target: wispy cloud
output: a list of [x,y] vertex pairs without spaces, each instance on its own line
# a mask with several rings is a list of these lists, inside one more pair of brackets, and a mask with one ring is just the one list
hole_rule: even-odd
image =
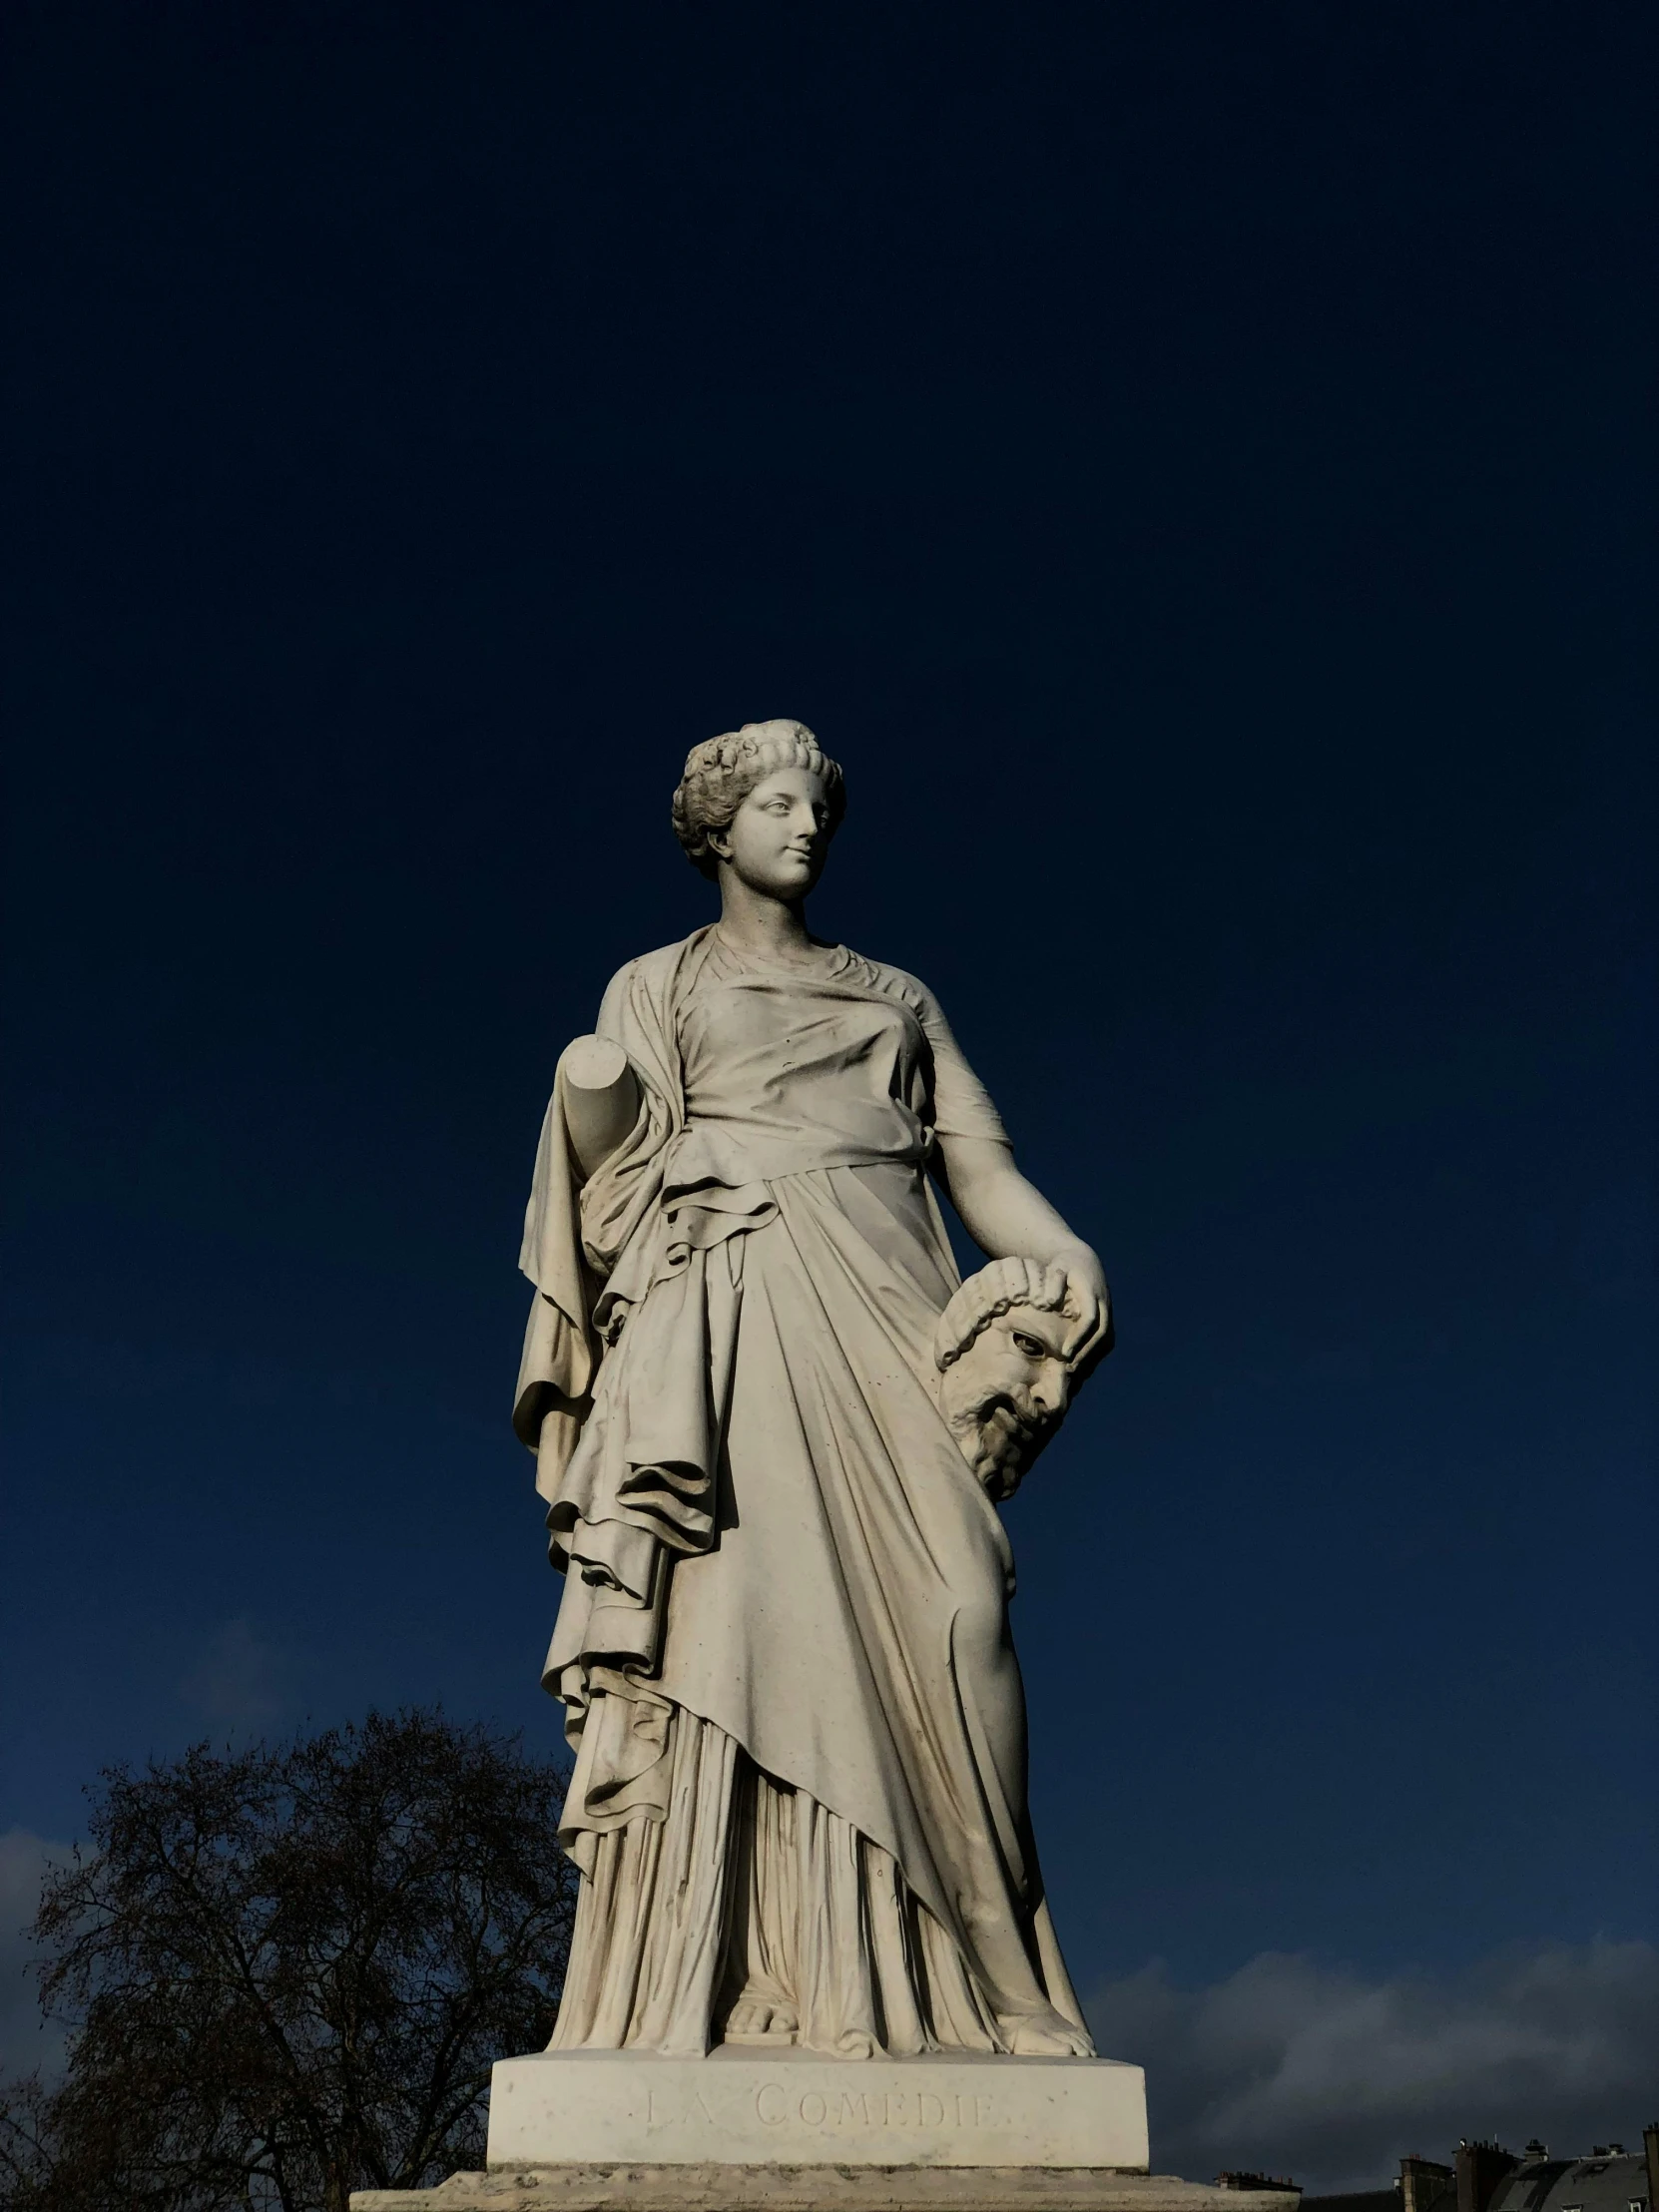
[[259,1635],[250,1619],[241,1617],[228,1621],[210,1640],[197,1665],[180,1686],[183,1699],[210,1719],[239,1729],[278,1721],[292,1709],[295,1666],[289,1653]]
[[1451,1976],[1409,1971],[1375,1979],[1299,1955],[1263,1953],[1224,1980],[1196,1990],[1180,1990],[1159,1962],[1094,1990],[1087,2008],[1102,2052],[1146,2065],[1156,2169],[1206,2180],[1223,2167],[1267,2167],[1318,2189],[1382,2185],[1404,2151],[1445,2157],[1460,2136],[1493,2135],[1515,2147],[1537,2133],[1563,2151],[1588,2150],[1591,2140],[1638,2139],[1652,2103],[1659,2042],[1659,1950],[1646,1942],[1542,1944],[1504,1949]]
[[55,2072],[62,2059],[62,2035],[41,2023],[36,1980],[27,1968],[35,1953],[25,1935],[37,1909],[42,1883],[50,1867],[68,1858],[69,1845],[51,1842],[19,1827],[0,1835],[0,2075],[28,2071],[38,2066],[48,2073]]

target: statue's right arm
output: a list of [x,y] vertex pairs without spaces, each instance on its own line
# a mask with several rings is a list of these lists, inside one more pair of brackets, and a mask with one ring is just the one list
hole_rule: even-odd
[[590,1178],[629,1136],[638,1117],[641,1100],[640,1081],[621,1046],[597,1034],[578,1037],[566,1048],[559,1063],[570,1143],[585,1178]]

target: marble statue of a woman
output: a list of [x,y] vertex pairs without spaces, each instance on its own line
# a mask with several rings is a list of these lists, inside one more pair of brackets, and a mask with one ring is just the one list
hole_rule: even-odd
[[[716,2044],[789,2044],[849,2059],[943,2051],[1086,2057],[1093,2050],[1049,1921],[1027,1816],[1024,1694],[1007,1624],[1012,1555],[996,1509],[1033,1439],[1110,1339],[1101,1263],[1019,1172],[1000,1120],[926,988],[909,975],[810,934],[805,908],[843,811],[842,773],[802,724],[775,720],[695,747],[673,803],[676,834],[722,898],[719,921],[625,966],[607,990],[594,1034],[565,1053],[542,1135],[521,1264],[536,1286],[514,1418],[537,1457],[564,1592],[544,1679],[565,1705],[575,1764],[561,1833],[583,1876],[555,2048],[701,2054]],[[928,1174],[996,1267],[960,1287]]]

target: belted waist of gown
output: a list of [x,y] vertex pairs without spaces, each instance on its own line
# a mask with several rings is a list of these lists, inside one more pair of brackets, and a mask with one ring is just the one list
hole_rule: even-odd
[[914,1169],[926,1162],[928,1143],[925,1131],[907,1143],[882,1147],[825,1130],[799,1135],[692,1120],[672,1142],[667,1155],[654,1224],[621,1259],[598,1303],[595,1316],[601,1335],[611,1342],[624,1315],[642,1302],[651,1286],[683,1273],[693,1256],[767,1227],[779,1211],[769,1186],[777,1180],[828,1168],[889,1166]]
[[929,1159],[929,1134],[921,1129],[897,1142],[859,1137],[853,1133],[817,1129],[799,1131],[694,1119],[689,1120],[672,1145],[665,1169],[662,1204],[666,1212],[713,1185],[734,1193],[754,1184],[828,1168],[884,1165],[922,1166]]

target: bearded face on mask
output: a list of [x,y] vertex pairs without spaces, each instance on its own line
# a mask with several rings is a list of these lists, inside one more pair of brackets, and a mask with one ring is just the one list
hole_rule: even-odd
[[934,1342],[938,1404],[964,1457],[992,1499],[1007,1498],[1059,1426],[1082,1376],[1075,1361],[1086,1331],[1083,1319],[1068,1301],[1063,1270],[1017,1258],[995,1261],[962,1284],[939,1319]]

